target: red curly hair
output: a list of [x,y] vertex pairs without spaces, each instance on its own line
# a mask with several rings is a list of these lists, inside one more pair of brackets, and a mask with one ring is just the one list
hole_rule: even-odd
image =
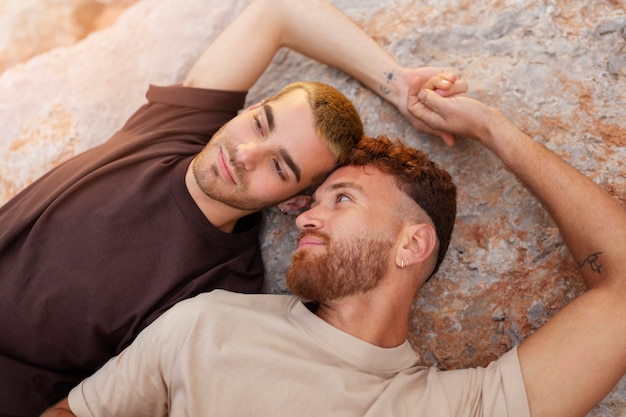
[[407,146],[397,139],[392,141],[387,136],[382,135],[375,138],[364,137],[353,151],[342,161],[344,165],[362,166],[366,165],[373,166],[395,178],[398,189],[404,192],[426,212],[434,224],[439,242],[439,248],[435,266],[430,276],[436,273],[447,251],[450,241],[456,215],[456,186],[448,172],[440,168],[423,152]]

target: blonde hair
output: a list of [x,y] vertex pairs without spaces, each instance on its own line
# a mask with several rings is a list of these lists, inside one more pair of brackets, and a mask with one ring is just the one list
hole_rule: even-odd
[[[337,161],[343,160],[352,151],[364,134],[362,122],[359,115],[351,101],[336,89],[326,84],[318,82],[295,82],[284,87],[273,96],[267,99],[267,103],[273,101],[296,89],[302,89],[307,93],[312,111],[317,132],[324,140],[330,151]],[[314,180],[314,186],[319,185],[329,173],[319,173]]]

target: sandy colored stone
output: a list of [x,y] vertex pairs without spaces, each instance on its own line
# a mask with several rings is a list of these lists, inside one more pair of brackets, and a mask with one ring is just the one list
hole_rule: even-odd
[[92,32],[109,26],[115,22],[120,14],[137,0],[0,0],[0,72],[17,64],[26,61],[32,57],[60,46],[72,45]]

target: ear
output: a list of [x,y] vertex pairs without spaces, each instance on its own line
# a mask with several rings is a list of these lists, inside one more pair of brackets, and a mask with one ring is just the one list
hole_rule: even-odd
[[281,212],[286,213],[296,212],[301,210],[309,205],[311,201],[311,196],[303,195],[297,195],[289,199],[282,202],[277,205],[281,211]]
[[437,246],[437,236],[434,227],[427,223],[408,225],[403,233],[402,243],[398,249],[396,257],[396,264],[400,269],[410,265],[420,264],[426,262],[431,256]]

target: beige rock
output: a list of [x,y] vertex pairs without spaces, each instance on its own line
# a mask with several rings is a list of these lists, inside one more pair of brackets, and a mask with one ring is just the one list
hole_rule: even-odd
[[137,0],[4,0],[0,0],[0,72],[16,64],[26,61],[34,56],[60,46],[72,45],[86,36],[91,32],[111,25],[122,12]]

